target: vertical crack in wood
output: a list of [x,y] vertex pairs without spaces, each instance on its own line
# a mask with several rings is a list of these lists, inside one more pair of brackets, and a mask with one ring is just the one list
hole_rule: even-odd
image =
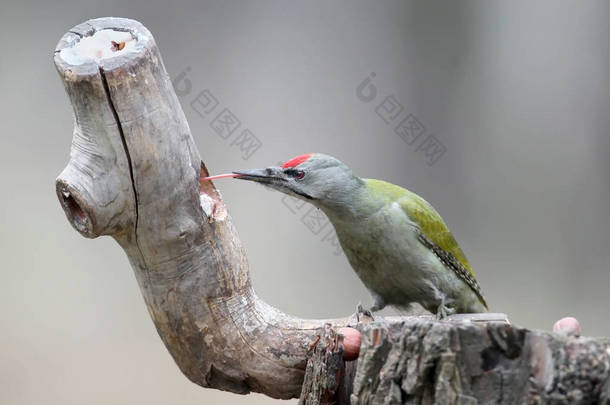
[[[139,206],[132,159],[129,150],[120,118],[117,110],[113,102],[109,86],[106,78],[104,69],[99,65],[99,71],[101,80],[110,110],[115,120],[127,160],[129,173],[134,197],[134,208],[135,212],[134,233],[135,244],[145,265],[146,263],[145,258],[140,248],[138,241],[138,239]],[[148,271],[146,268],[146,272],[148,275]]]

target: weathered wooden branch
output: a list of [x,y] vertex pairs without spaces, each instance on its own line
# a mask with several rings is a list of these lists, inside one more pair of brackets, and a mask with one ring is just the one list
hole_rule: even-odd
[[[341,337],[333,336],[333,329],[348,324],[349,318],[333,320],[302,320],[283,313],[260,300],[253,291],[243,248],[220,196],[211,182],[198,182],[207,174],[151,33],[137,21],[118,18],[100,18],[76,26],[61,38],[53,58],[74,110],[74,129],[70,161],[56,181],[57,195],[70,223],[85,237],[112,236],[126,252],[157,331],[182,372],[198,385],[239,393],[260,392],[275,398],[299,397],[307,366],[308,370],[302,401],[313,404],[332,400],[364,403],[416,399],[516,398],[517,383],[543,388],[550,393],[565,391],[577,396],[576,386],[583,397],[607,398],[608,384],[601,381],[608,368],[608,348],[591,340],[565,341],[516,329],[503,330],[495,326],[470,326],[432,321],[394,319],[385,324],[361,324],[365,339],[357,373],[354,361],[344,365],[340,356],[319,351],[329,347],[342,351]],[[582,373],[590,372],[589,385],[585,385]],[[582,357],[588,366],[571,364]],[[317,353],[307,365],[309,351]],[[538,366],[526,366],[533,358]]]
[[[276,398],[299,397],[308,351],[327,321],[311,321],[294,318],[271,307],[257,297],[252,288],[244,251],[222,201],[211,182],[199,186],[201,172],[207,175],[156,45],[150,32],[137,21],[117,18],[102,18],[88,21],[73,28],[61,38],[55,53],[55,63],[73,107],[75,122],[70,162],[57,179],[57,195],[71,224],[85,237],[112,236],[125,251],[134,270],[149,312],[162,340],[184,374],[196,384],[240,393],[261,392]],[[80,40],[106,28],[130,33],[135,43],[109,57],[81,62],[76,47]],[[347,320],[333,320],[334,325],[346,324]]]

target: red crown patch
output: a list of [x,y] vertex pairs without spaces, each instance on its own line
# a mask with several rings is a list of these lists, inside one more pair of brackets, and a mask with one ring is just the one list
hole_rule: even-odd
[[309,154],[305,154],[297,156],[289,160],[282,164],[282,168],[293,168],[308,160],[313,154],[311,153],[307,153]]

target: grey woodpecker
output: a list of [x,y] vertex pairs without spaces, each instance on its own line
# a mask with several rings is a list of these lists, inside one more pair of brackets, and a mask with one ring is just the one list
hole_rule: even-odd
[[399,186],[380,180],[360,178],[338,159],[321,153],[311,153],[298,156],[278,166],[273,166],[262,169],[236,171],[228,175],[212,176],[202,180],[232,177],[255,182],[311,203],[325,213],[334,227],[341,246],[349,262],[361,280],[372,294],[373,304],[369,311],[377,311],[390,304],[406,311],[416,301],[440,319],[452,313],[473,313],[486,312],[487,306],[480,287],[466,257],[437,211],[421,197]]

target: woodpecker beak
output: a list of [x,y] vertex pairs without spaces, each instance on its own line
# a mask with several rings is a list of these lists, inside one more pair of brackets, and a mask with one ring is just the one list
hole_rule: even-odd
[[273,166],[263,169],[250,169],[231,172],[236,175],[236,179],[253,181],[276,190],[293,196],[297,195],[309,200],[314,200],[314,198],[307,193],[302,188],[295,184],[294,179],[289,178],[285,173],[282,168]]
[[278,185],[286,182],[285,176],[281,168],[277,167],[269,167],[265,169],[249,169],[237,171],[233,171],[233,173],[238,175],[237,179],[253,181],[261,183],[265,185]]

